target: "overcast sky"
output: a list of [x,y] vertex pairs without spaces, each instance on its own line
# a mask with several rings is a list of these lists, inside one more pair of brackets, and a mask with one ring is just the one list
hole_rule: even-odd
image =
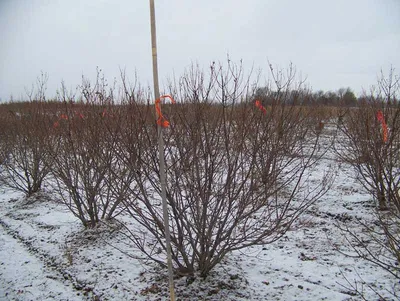
[[[375,83],[380,70],[388,71],[391,65],[400,73],[400,0],[194,0],[155,0],[156,8],[160,81],[164,83],[174,74],[178,76],[193,62],[197,62],[206,69],[211,61],[224,61],[228,53],[233,62],[242,59],[244,65],[248,70],[253,66],[267,71],[268,60],[274,65],[286,67],[291,61],[303,75],[313,90],[336,90],[342,87],[350,87],[357,93]],[[93,79],[98,65],[109,80],[119,75],[119,68],[125,69],[129,77],[133,78],[135,70],[142,85],[152,85],[149,2],[145,0],[0,0],[0,99],[9,100],[11,94],[16,100],[25,95],[25,88],[30,88],[42,71],[49,75],[48,94],[54,96],[63,79],[68,87],[74,88],[80,83],[82,75]]]

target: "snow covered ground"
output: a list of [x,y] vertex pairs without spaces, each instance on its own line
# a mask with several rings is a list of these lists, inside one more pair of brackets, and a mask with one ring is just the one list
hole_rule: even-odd
[[[356,230],[358,226],[357,218],[373,222],[371,211],[372,199],[354,179],[351,167],[335,161],[333,154],[328,152],[315,169],[316,174],[328,164],[338,167],[336,179],[330,191],[315,204],[282,239],[270,245],[256,246],[229,254],[207,279],[179,277],[175,282],[177,300],[361,300],[349,287],[356,284],[359,289],[364,289],[366,300],[379,300],[371,288],[389,297],[387,291],[400,290],[400,285],[396,279],[368,262],[346,256],[344,253],[352,254],[342,234],[334,224],[341,222]],[[50,189],[35,197],[36,201],[26,199],[19,193],[0,186],[0,300],[168,300],[167,273],[151,263],[138,259],[141,255],[126,240],[122,234],[105,226],[98,229],[84,231],[78,220],[62,205],[57,202]]]

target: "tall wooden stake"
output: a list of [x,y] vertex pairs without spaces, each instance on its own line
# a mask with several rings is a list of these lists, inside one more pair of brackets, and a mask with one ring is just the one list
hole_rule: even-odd
[[[159,154],[160,170],[161,190],[164,224],[166,244],[167,254],[167,260],[169,279],[170,300],[175,301],[175,297],[173,276],[173,272],[171,250],[171,243],[169,227],[169,222],[168,207],[166,197],[166,175],[165,168],[164,149],[164,145],[163,134],[161,125],[158,125],[158,140]],[[151,33],[152,55],[153,71],[154,93],[155,99],[159,99],[160,95],[159,91],[158,72],[157,53],[156,32],[155,9],[154,0],[150,0]]]

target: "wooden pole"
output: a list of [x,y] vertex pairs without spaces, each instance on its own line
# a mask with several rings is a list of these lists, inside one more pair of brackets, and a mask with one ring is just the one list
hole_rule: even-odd
[[[160,170],[161,192],[163,213],[165,234],[167,254],[167,261],[169,281],[170,300],[175,301],[175,297],[173,276],[173,272],[171,250],[171,243],[169,227],[169,222],[168,207],[166,197],[166,174],[165,169],[164,146],[163,134],[161,125],[159,123],[158,128],[158,140],[159,154]],[[157,47],[156,38],[156,30],[155,9],[154,0],[150,0],[151,35],[152,53],[153,73],[154,93],[155,99],[160,99],[158,76]]]

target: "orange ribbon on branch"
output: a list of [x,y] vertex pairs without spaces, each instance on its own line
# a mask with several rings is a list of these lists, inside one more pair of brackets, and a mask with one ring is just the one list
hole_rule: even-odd
[[61,114],[58,118],[54,123],[53,126],[54,128],[58,128],[60,124],[60,120],[67,120],[69,119],[67,115],[65,114]]
[[84,116],[81,112],[75,111],[75,115],[81,119],[84,119]]
[[265,114],[267,113],[267,109],[263,106],[260,100],[256,100],[255,102],[255,106],[261,111]]
[[175,100],[169,95],[162,95],[164,96],[160,96],[160,98],[156,99],[155,104],[156,111],[157,115],[157,124],[164,128],[169,127],[170,124],[162,114],[161,109],[161,99],[164,98],[169,98],[171,101],[171,103],[175,103]]
[[[70,117],[66,114],[60,114],[57,120],[53,123],[53,127],[56,128],[58,128],[60,125],[60,121],[63,120],[72,120],[74,116]],[[79,117],[80,119],[84,119],[84,115],[80,112],[78,111],[73,112],[75,113],[76,117]]]
[[386,123],[385,120],[384,116],[381,110],[379,110],[376,115],[377,120],[381,123],[382,129],[382,134],[383,142],[387,143],[388,133],[388,128]]

